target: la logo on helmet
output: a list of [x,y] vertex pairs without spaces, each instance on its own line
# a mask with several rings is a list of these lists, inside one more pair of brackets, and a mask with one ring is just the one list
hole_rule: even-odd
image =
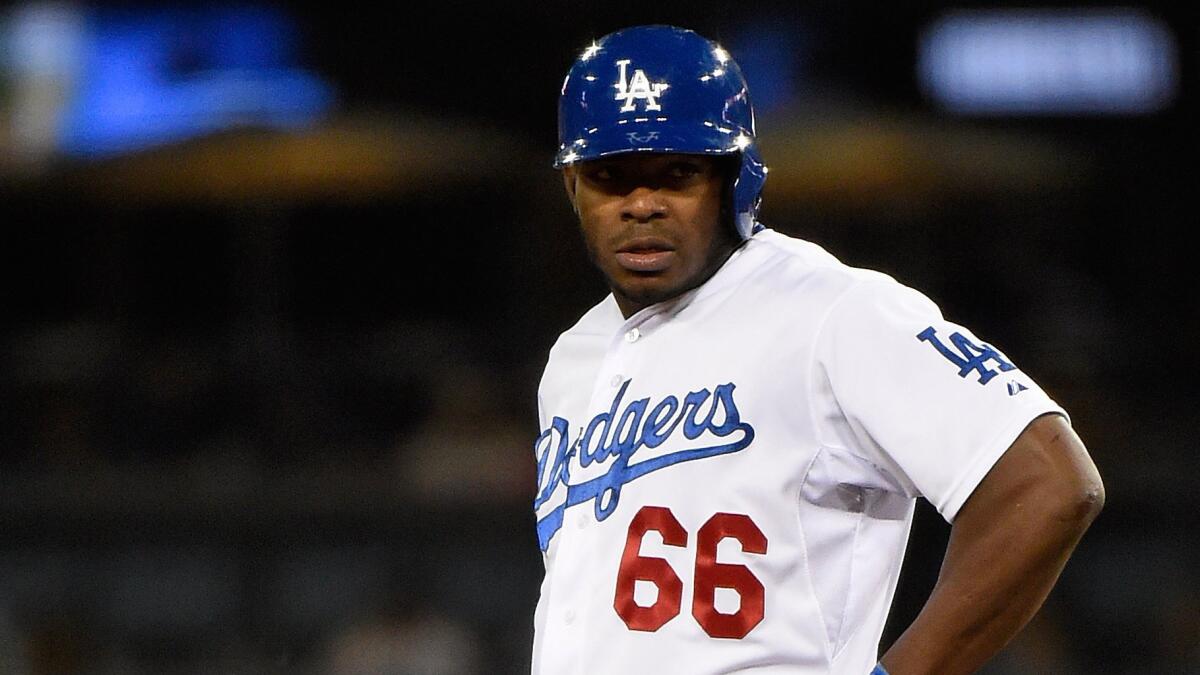
[[664,82],[656,83],[652,85],[642,69],[636,69],[631,80],[627,80],[627,67],[631,62],[628,58],[616,62],[619,69],[619,81],[613,86],[618,90],[614,100],[625,100],[624,105],[620,108],[620,112],[631,112],[635,110],[635,100],[645,100],[645,111],[660,111],[661,107],[657,100],[670,85]]

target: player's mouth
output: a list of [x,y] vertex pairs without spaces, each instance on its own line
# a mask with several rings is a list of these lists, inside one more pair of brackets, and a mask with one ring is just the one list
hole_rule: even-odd
[[628,242],[618,249],[615,255],[618,264],[625,269],[632,272],[661,272],[671,265],[675,256],[675,249],[671,244],[662,238],[654,237],[639,237]]

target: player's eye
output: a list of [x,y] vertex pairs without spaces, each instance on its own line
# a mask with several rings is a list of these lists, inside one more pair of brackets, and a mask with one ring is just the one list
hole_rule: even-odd
[[677,179],[685,179],[700,175],[703,171],[702,167],[698,164],[691,162],[675,162],[670,165],[668,169],[670,176]]
[[610,182],[617,179],[619,173],[614,167],[603,165],[588,168],[586,172],[587,177],[592,181],[601,182]]

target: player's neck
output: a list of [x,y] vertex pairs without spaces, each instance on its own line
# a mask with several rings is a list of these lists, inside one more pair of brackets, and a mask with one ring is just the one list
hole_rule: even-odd
[[629,298],[616,289],[612,289],[613,296],[624,319],[628,319],[632,316],[646,307],[647,307],[657,302],[640,302]]
[[715,258],[704,274],[700,275],[694,283],[663,297],[639,298],[634,298],[624,294],[616,287],[611,288],[615,300],[625,320],[642,310],[653,305],[674,300],[709,282],[714,275],[725,265],[736,251],[742,247],[745,241],[739,241],[723,249],[723,253]]

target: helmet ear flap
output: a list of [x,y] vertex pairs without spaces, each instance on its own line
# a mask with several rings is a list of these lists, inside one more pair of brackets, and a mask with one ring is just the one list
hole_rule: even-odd
[[740,153],[736,154],[717,157],[717,168],[722,178],[722,190],[720,212],[720,221],[732,231],[737,232],[736,194],[735,189],[741,167]]
[[763,163],[756,146],[752,145],[740,151],[741,157],[734,185],[734,196],[735,226],[740,236],[745,240],[764,227],[757,221],[759,208],[761,204],[761,192],[766,179],[768,169]]

